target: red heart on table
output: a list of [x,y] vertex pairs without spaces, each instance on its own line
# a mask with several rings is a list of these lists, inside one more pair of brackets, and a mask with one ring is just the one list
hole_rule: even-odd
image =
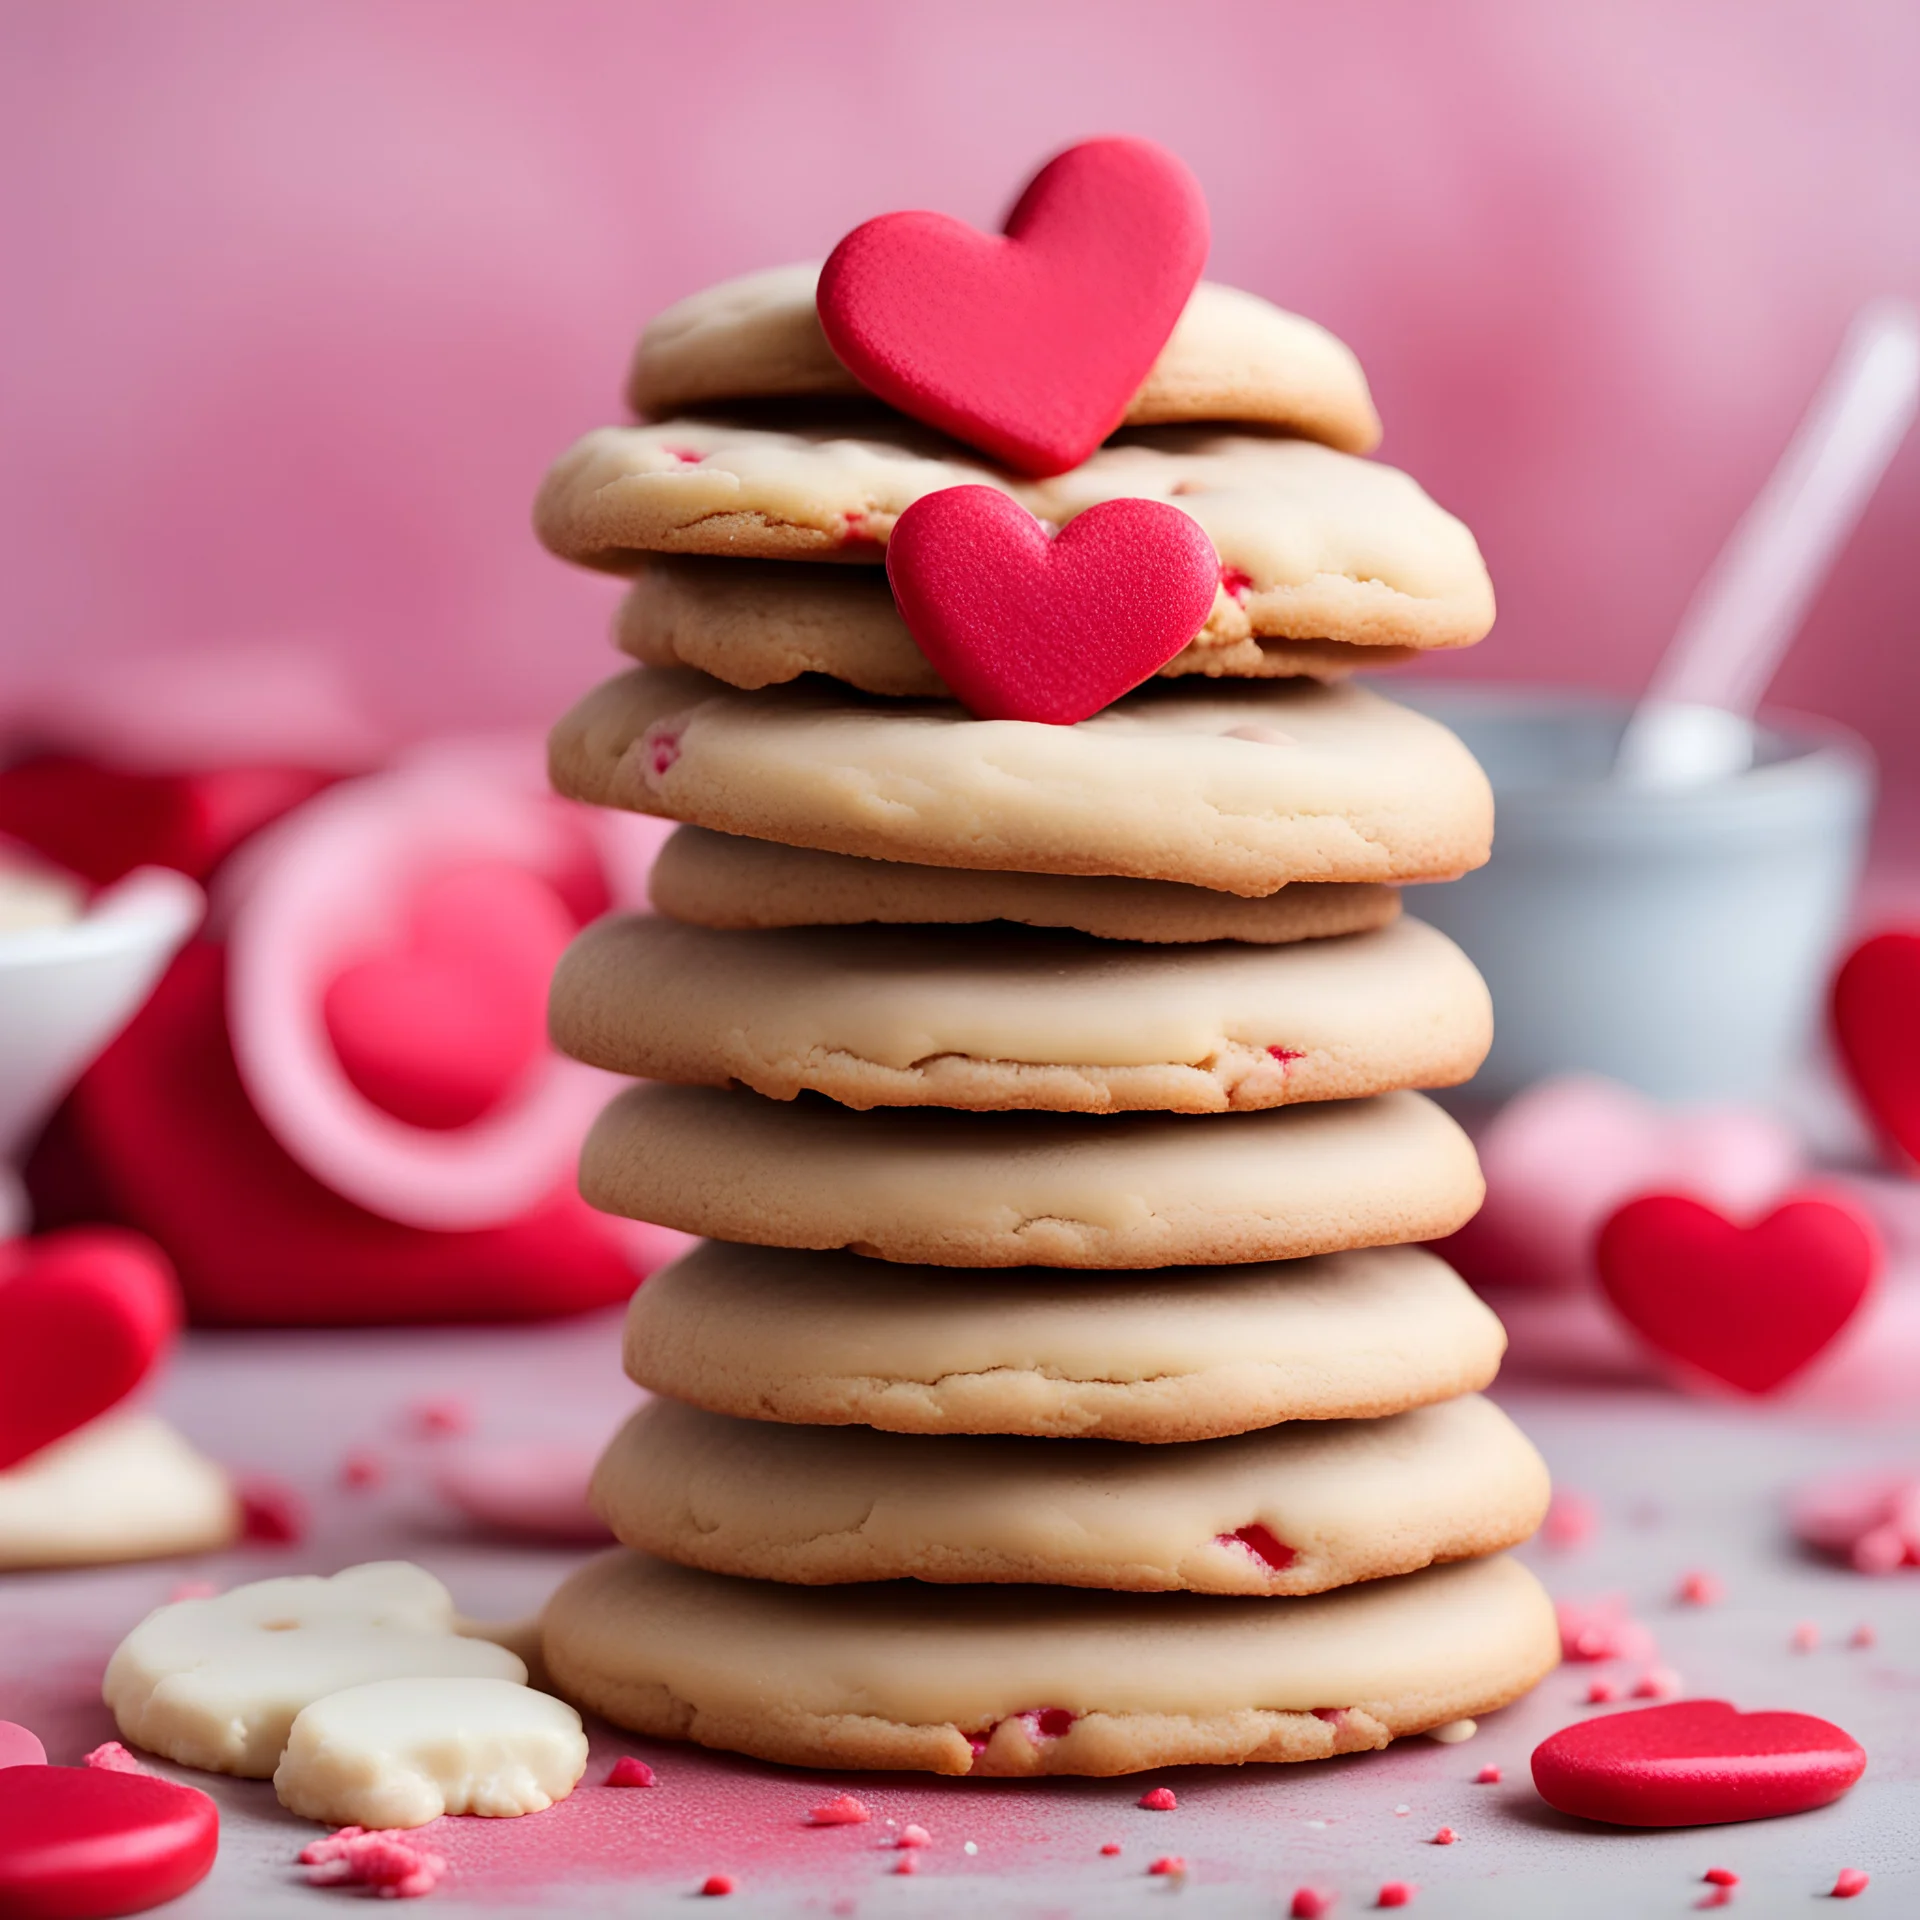
[[1219,583],[1219,560],[1207,535],[1189,516],[1164,503],[1131,498],[1100,503],[1075,517],[1055,539],[1019,504],[990,486],[964,486],[924,495],[900,516],[887,548],[887,570],[899,610],[916,643],[962,703],[977,717],[1069,724],[1088,717],[1145,680],[1190,642],[1206,621]]
[[1920,1161],[1920,934],[1894,932],[1874,936],[1856,948],[1841,967],[1833,986],[1832,1013],[1839,1049],[1855,1091],[1879,1127],[1909,1161]]
[[0,1789],[0,1913],[12,1920],[99,1920],[140,1912],[173,1899],[206,1878],[218,1850],[218,1810],[209,1795],[153,1776],[94,1768],[27,1766],[8,1769]]
[[1172,331],[1198,280],[1208,248],[1209,220],[1199,184],[1179,159],[1148,141],[1115,138],[1089,141],[1057,155],[1026,186],[999,236],[986,235],[947,215],[919,211],[888,214],[858,226],[833,249],[818,280],[817,307],[827,340],[850,372],[881,399],[1024,472],[1048,476],[1085,459],[1118,424]]
[[110,1409],[141,1381],[167,1347],[179,1323],[179,1300],[171,1269],[158,1249],[139,1235],[109,1228],[83,1228],[0,1245],[0,1470],[12,1466]]
[[1740,1713],[1725,1701],[1696,1699],[1623,1712],[1564,1728],[1544,1741],[1532,1755],[1533,1778],[1542,1798],[1559,1811],[1620,1826],[1668,1827],[1750,1820],[1810,1810],[1833,1802],[1859,1779],[1867,1762],[1863,1749],[1843,1730],[1820,1718],[1789,1712]]
[[1843,1204],[1812,1197],[1791,1198],[1751,1227],[1740,1226],[1691,1197],[1652,1194],[1633,1200],[1611,1215],[1600,1230],[1595,1253],[1602,1286],[1618,1312],[1655,1348],[1751,1395],[1767,1394],[1810,1363],[1834,1339],[1863,1303],[1880,1266],[1881,1246],[1869,1222]]
[[504,1102],[544,1055],[546,991],[554,966],[575,930],[573,919],[549,883],[520,867],[488,862],[439,877],[421,889],[413,903],[403,945],[344,969],[324,993],[323,1010],[329,1038],[347,1079],[374,1105],[412,1126],[439,1130],[467,1126]]

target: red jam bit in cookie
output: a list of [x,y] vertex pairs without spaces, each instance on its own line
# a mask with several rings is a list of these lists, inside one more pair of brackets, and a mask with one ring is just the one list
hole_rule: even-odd
[[661,451],[683,465],[699,465],[706,456],[699,451],[684,446],[663,447]]
[[653,778],[662,778],[677,761],[681,753],[679,728],[673,723],[656,723],[647,729],[641,741],[646,767]]
[[1223,590],[1237,602],[1243,602],[1253,584],[1250,574],[1237,566],[1223,565],[1220,571],[1220,583]]
[[1065,1708],[1051,1707],[1045,1709],[1031,1710],[1018,1716],[1034,1740],[1062,1738],[1068,1731],[1079,1715]]
[[1322,1707],[1311,1710],[1314,1717],[1333,1725],[1340,1724],[1349,1710],[1343,1707]]
[[[1284,1068],[1299,1059],[1305,1057],[1304,1051],[1291,1049],[1279,1046],[1269,1046],[1265,1051]],[[1290,1558],[1292,1550],[1287,1550]]]
[[1246,1548],[1269,1567],[1277,1571],[1288,1569],[1299,1558],[1296,1550],[1281,1541],[1263,1524],[1251,1523],[1243,1528],[1216,1536],[1216,1544],[1226,1545],[1237,1544]]

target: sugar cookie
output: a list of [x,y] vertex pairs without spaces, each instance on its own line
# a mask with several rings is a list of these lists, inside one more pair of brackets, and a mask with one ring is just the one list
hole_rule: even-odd
[[899,513],[928,492],[970,484],[995,486],[1056,527],[1101,501],[1133,497],[1170,501],[1203,527],[1219,556],[1222,584],[1208,623],[1216,645],[1253,635],[1392,647],[1451,648],[1478,642],[1492,626],[1495,601],[1484,563],[1469,531],[1399,470],[1304,440],[1253,432],[1170,427],[1127,430],[1076,469],[1047,480],[1021,480],[920,427],[883,417],[858,424],[817,423],[779,431],[700,419],[596,429],[561,457],[542,485],[535,507],[535,531],[560,558],[627,573],[651,553],[694,554],[749,560],[828,559],[877,564]]
[[866,925],[969,925],[996,921],[1081,932],[1105,940],[1181,945],[1220,940],[1275,944],[1368,931],[1394,921],[1401,897],[1391,886],[1365,883],[1297,883],[1253,899],[1175,882],[1115,877],[982,872],[859,858],[682,826],[671,834],[653,863],[647,884],[656,911],[688,924],[725,929]]
[[[1363,454],[1377,444],[1381,433],[1361,368],[1350,350],[1326,329],[1240,289],[1202,281],[1125,415],[1130,425],[1199,420],[1261,422]],[[810,262],[751,273],[707,288],[661,311],[644,330],[629,371],[626,397],[641,416],[656,417],[691,407],[744,400],[857,397],[864,391],[829,347],[814,304],[819,263]]]
[[732,1579],[620,1551],[592,1561],[560,1587],[543,1616],[547,1658],[563,1693],[625,1727],[799,1766],[904,1769],[971,1775],[1114,1774],[1181,1764],[1303,1760],[1382,1747],[1394,1738],[1490,1711],[1526,1690],[1559,1660],[1553,1605],[1530,1572],[1504,1556],[1453,1563],[1305,1599],[1235,1598],[1184,1593],[1132,1595],[1025,1586],[954,1589],[907,1582],[820,1589]]
[[343,1689],[311,1702],[294,1719],[273,1780],[281,1804],[303,1818],[371,1829],[413,1828],[448,1814],[510,1817],[539,1812],[570,1794],[587,1767],[588,1744],[578,1713],[563,1702],[507,1679],[466,1676],[385,1679]]
[[[745,565],[723,560],[657,556],[640,568],[616,615],[615,639],[623,650],[647,666],[694,668],[748,691],[817,672],[869,693],[893,697],[945,698],[949,689],[905,628],[885,578],[877,570],[768,560]],[[1162,677],[1292,678],[1339,679],[1357,670],[1385,668],[1419,657],[1416,646],[1364,646],[1337,640],[1280,637],[1253,632],[1239,600],[1222,593],[1203,631],[1159,670]]]
[[972,1110],[1225,1112],[1455,1084],[1472,1076],[1492,1041],[1491,1003],[1476,970],[1451,941],[1412,918],[1372,933],[1275,947],[1220,943],[1197,949],[1146,948],[1015,928],[711,931],[651,915],[604,918],[574,940],[552,982],[551,1033],[560,1049],[592,1066],[651,1080],[722,1087],[737,1084],[782,1101],[810,1089],[850,1107],[927,1106]]
[[1182,1590],[1221,1594],[1301,1595],[1515,1546],[1537,1528],[1548,1501],[1548,1474],[1536,1451],[1492,1402],[1473,1394],[1382,1419],[1290,1424],[1181,1447],[1132,1446],[1108,1441],[903,1436],[859,1427],[799,1427],[731,1418],[660,1398],[637,1411],[608,1449],[595,1475],[594,1501],[625,1546],[711,1572],[808,1585],[912,1578],[940,1583],[1021,1582],[1143,1592]]
[[1114,1273],[1024,1269],[983,1272],[709,1242],[648,1279],[629,1306],[624,1363],[637,1384],[721,1414],[811,1426],[864,1425],[904,1434],[1003,1434],[1167,1444],[1216,1438],[1292,1421],[1382,1417],[1486,1387],[1495,1376],[1506,1342],[1498,1317],[1436,1256],[1417,1246],[1348,1251],[1288,1262]]
[[809,682],[747,694],[686,670],[638,669],[601,685],[559,722],[550,741],[550,773],[562,794],[750,837],[865,857],[978,870],[1113,875],[1186,883],[1253,897],[1295,881],[1372,882],[1452,878],[1485,862],[1492,840],[1492,797],[1484,773],[1441,725],[1353,684],[1172,682],[1141,689],[1078,726],[970,719],[953,703],[877,704]]

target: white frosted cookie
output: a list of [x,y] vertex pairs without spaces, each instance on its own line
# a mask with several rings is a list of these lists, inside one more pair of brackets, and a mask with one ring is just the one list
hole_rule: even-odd
[[240,1530],[240,1506],[226,1473],[193,1449],[169,1425],[145,1413],[113,1411],[0,1472],[0,1570],[90,1565],[212,1551],[230,1545]]
[[1440,1108],[1413,1092],[1220,1115],[961,1113],[923,1107],[862,1113],[811,1097],[785,1102],[710,1088],[643,1085],[619,1095],[594,1124],[583,1150],[579,1185],[590,1206],[695,1234],[761,1245],[850,1250],[887,1260],[962,1267],[1043,1266],[1127,1268],[1286,1259],[1350,1248],[1433,1240],[1457,1230],[1478,1208],[1485,1190],[1468,1137]]
[[1220,557],[1221,584],[1208,625],[1216,645],[1255,635],[1425,649],[1466,646],[1484,637],[1494,618],[1493,590],[1472,534],[1399,470],[1298,438],[1175,427],[1128,430],[1066,474],[1040,480],[1017,477],[908,422],[877,419],[849,432],[844,422],[775,430],[699,420],[595,429],[564,454],[544,480],[535,504],[535,531],[560,558],[627,573],[651,553],[690,554],[754,560],[825,559],[878,564],[899,513],[927,493],[969,483],[997,487],[1055,526],[1105,500],[1143,497],[1172,503],[1203,527]]
[[412,1828],[449,1814],[510,1817],[539,1812],[569,1795],[587,1767],[588,1744],[578,1712],[563,1702],[505,1678],[431,1677],[378,1680],[332,1693],[307,1705],[295,1719],[273,1778],[277,1797],[294,1814],[334,1826],[350,1825],[376,1830]]
[[354,1567],[330,1578],[299,1576],[264,1580],[209,1597],[181,1600],[154,1610],[122,1641],[108,1664],[101,1693],[127,1742],[182,1764],[255,1779],[273,1775],[297,1714],[316,1699],[375,1680],[445,1676],[489,1678],[525,1684],[526,1664],[502,1646],[456,1633],[452,1600],[439,1580],[408,1562],[377,1562]]
[[682,826],[671,834],[648,872],[649,899],[658,912],[690,925],[739,930],[798,926],[971,925],[997,921],[1084,933],[1105,940],[1184,945],[1221,940],[1276,944],[1363,932],[1391,924],[1400,910],[1400,894],[1389,886],[1366,883],[1300,883],[1251,899],[1176,882],[1116,877],[986,872],[859,858]]
[[1482,1389],[1496,1376],[1506,1337],[1495,1314],[1436,1256],[1417,1246],[1354,1250],[1287,1262],[1119,1273],[999,1272],[886,1264],[843,1253],[794,1252],[710,1241],[650,1278],[630,1304],[623,1352],[628,1373],[641,1386],[717,1413],[814,1427],[864,1425],[900,1434],[1002,1434],[1159,1444],[1213,1439],[1288,1422],[1378,1418]]
[[1451,878],[1485,863],[1492,837],[1492,796],[1484,774],[1460,742],[1440,724],[1358,686],[1307,682],[1163,683],[1139,690],[1077,726],[970,718],[954,703],[881,704],[810,682],[747,693],[685,670],[634,669],[592,690],[552,731],[549,773],[562,794],[758,839],[877,859],[981,870],[1120,876],[1187,883],[1252,897],[1294,881],[1377,882]]
[[[1357,453],[1370,451],[1381,431],[1359,363],[1347,347],[1323,327],[1242,290],[1202,281],[1125,415],[1128,425],[1200,420],[1268,423]],[[833,354],[818,318],[815,297],[820,263],[812,262],[754,272],[703,290],[664,310],[645,328],[631,366],[626,397],[642,417],[731,401],[854,396],[865,391]]]
[[[752,689],[817,672],[881,697],[945,697],[949,689],[909,634],[884,576],[878,570],[775,561],[740,564],[722,560],[657,556],[641,567],[616,616],[615,639],[623,650],[647,666],[695,668],[737,687]],[[1264,635],[1253,632],[1239,600],[1223,592],[1202,632],[1158,671],[1162,677],[1292,678],[1339,679],[1357,670],[1392,666],[1419,657],[1415,646],[1361,646],[1342,641]]]
[[1369,934],[1276,946],[1139,947],[1013,927],[718,932],[651,915],[605,917],[576,937],[552,983],[550,1029],[555,1044],[578,1060],[619,1074],[682,1084],[746,1087],[779,1101],[811,1089],[849,1107],[933,1106],[970,1110],[1228,1112],[1458,1083],[1476,1072],[1492,1040],[1491,1002],[1475,968],[1446,936],[1409,917]]
[[1530,1572],[1504,1556],[1452,1563],[1315,1597],[1271,1599],[1177,1593],[1137,1595],[1030,1586],[954,1588],[904,1582],[826,1589],[737,1580],[619,1550],[590,1562],[561,1586],[544,1611],[545,1652],[559,1688],[575,1701],[640,1734],[690,1740],[792,1765],[994,1775],[1112,1775],[1182,1764],[1307,1760],[1382,1747],[1394,1738],[1490,1711],[1524,1693],[1559,1661],[1553,1604]]
[[1220,1594],[1303,1595],[1515,1546],[1538,1528],[1550,1494],[1546,1468],[1528,1441],[1491,1402],[1469,1395],[1382,1419],[1290,1424],[1180,1447],[1061,1440],[883,1434],[864,1427],[801,1427],[730,1418],[661,1398],[641,1408],[614,1439],[595,1473],[593,1502],[625,1546],[712,1572],[808,1585],[911,1579],[945,1583],[1031,1583],[1141,1592],[1184,1590]]

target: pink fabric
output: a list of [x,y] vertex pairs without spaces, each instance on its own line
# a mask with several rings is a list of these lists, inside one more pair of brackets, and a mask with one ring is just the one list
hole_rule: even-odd
[[[1301,308],[1349,337],[1368,366],[1389,432],[1385,449],[1477,528],[1502,595],[1497,634],[1457,671],[1636,686],[1727,527],[1772,461],[1857,301],[1920,288],[1920,226],[1911,219],[1920,12],[1895,0],[1557,7],[1516,0],[1317,9],[1232,0],[1183,13],[1140,0],[990,0],[951,10],[847,0],[829,10],[470,0],[263,9],[232,0],[13,7],[0,22],[0,177],[8,180],[9,335],[0,565],[10,593],[0,679],[17,693],[149,655],[269,640],[338,654],[375,718],[403,734],[543,720],[609,665],[602,630],[615,588],[541,556],[525,529],[541,467],[579,430],[613,416],[630,341],[650,311],[718,276],[824,251],[862,218],[917,205],[992,224],[1037,161],[1089,132],[1134,131],[1170,144],[1199,174],[1213,209],[1212,273]],[[1909,444],[1779,685],[1782,699],[1846,718],[1895,749],[1915,717],[1920,578],[1905,551],[1920,503],[1920,446]],[[1895,781],[1920,782],[1914,755],[1887,753]]]

